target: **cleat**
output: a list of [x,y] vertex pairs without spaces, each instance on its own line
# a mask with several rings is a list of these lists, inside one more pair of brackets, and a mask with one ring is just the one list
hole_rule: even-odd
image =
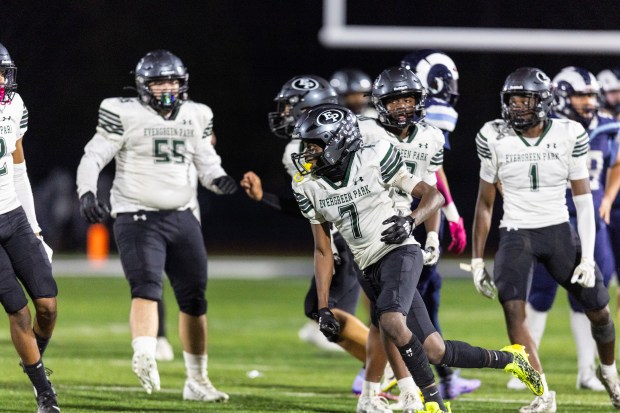
[[500,351],[508,352],[513,354],[513,361],[505,366],[504,370],[511,373],[525,384],[535,395],[540,396],[543,394],[544,390],[540,374],[532,367],[528,360],[528,355],[525,351],[525,347],[518,344],[514,344],[509,346],[504,347]]
[[520,413],[556,413],[557,407],[555,398],[556,394],[555,391],[551,391],[541,396],[537,396],[530,404],[522,407],[519,410]]
[[[390,392],[381,392],[378,394],[379,396],[391,401],[398,402],[399,400],[399,395],[393,394]],[[390,407],[393,411],[393,405],[390,405]]]
[[150,394],[154,391],[160,391],[160,379],[155,358],[151,355],[141,352],[139,353],[134,353],[132,360],[132,371],[136,374],[147,394]]
[[397,384],[398,382],[391,367],[389,363],[387,363],[384,372],[380,386],[381,392],[386,393],[393,389]]
[[183,400],[188,400],[210,402],[227,402],[229,398],[228,394],[217,390],[210,381],[208,377],[204,376],[205,377],[193,378],[187,378],[185,382],[183,393]]
[[587,390],[599,392],[605,391],[606,389],[599,379],[594,375],[584,379],[578,376],[577,382],[576,384],[576,388],[582,390]]
[[172,361],[174,358],[174,352],[172,346],[168,340],[165,336],[157,337],[156,351],[155,358],[158,361]]
[[616,409],[620,409],[620,381],[617,374],[610,376],[604,376],[601,369],[601,366],[599,365],[596,370],[596,376],[601,382],[605,388],[610,397],[611,403]]
[[369,396],[361,396],[358,400],[357,409],[357,413],[392,413],[392,411],[387,400],[383,397],[377,395],[373,397]]
[[365,368],[362,368],[357,374],[352,384],[352,392],[356,395],[360,395],[362,391],[363,382],[365,379]]
[[429,402],[425,404],[425,410],[418,410],[413,413],[451,413],[450,402],[446,402],[443,404],[447,407],[445,411],[440,409],[438,403],[436,402]]
[[36,397],[37,401],[38,408],[37,413],[56,413],[60,412],[60,408],[58,406],[56,395],[53,390],[49,390],[42,393]]
[[465,379],[460,377],[460,371],[458,370],[451,375],[449,379],[439,383],[439,390],[443,399],[448,400],[454,399],[463,394],[471,393],[479,388],[481,384],[481,381],[477,379]]
[[424,411],[424,404],[418,393],[406,392],[400,394],[398,398],[398,402],[389,406],[393,410],[401,410],[405,413],[414,413],[418,411]]

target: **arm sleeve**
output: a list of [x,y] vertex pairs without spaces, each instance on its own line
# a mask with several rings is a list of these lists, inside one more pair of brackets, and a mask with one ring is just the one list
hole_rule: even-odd
[[23,208],[34,233],[39,233],[41,229],[37,221],[35,211],[33,196],[30,182],[27,173],[26,162],[14,164],[14,183],[17,197]]
[[592,195],[588,193],[572,197],[576,208],[577,220],[577,228],[579,236],[581,242],[582,256],[584,258],[594,259],[595,233],[595,222],[593,200]]
[[294,198],[289,197],[287,198],[278,196],[272,193],[263,192],[263,197],[261,201],[265,204],[287,215],[298,218],[303,218],[297,202]]

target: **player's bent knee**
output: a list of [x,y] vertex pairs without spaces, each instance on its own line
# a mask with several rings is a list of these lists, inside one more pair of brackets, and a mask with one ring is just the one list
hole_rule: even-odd
[[178,303],[180,311],[191,316],[198,317],[207,314],[207,303],[206,299],[202,296],[188,299],[181,299],[180,297]]
[[597,343],[607,343],[612,342],[615,338],[615,327],[613,321],[609,320],[606,324],[602,325],[598,325],[592,324],[591,327],[592,335],[594,339]]

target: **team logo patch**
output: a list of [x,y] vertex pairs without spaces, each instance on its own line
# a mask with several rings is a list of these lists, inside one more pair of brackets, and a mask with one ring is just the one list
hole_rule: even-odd
[[322,112],[317,116],[317,123],[320,125],[327,125],[334,124],[340,122],[344,118],[344,114],[341,110],[330,109]]
[[298,90],[305,90],[303,91],[313,90],[317,89],[319,87],[319,83],[313,79],[309,78],[300,78],[295,80],[292,84],[292,88]]
[[544,73],[540,71],[537,71],[536,74],[537,79],[541,81],[542,82],[549,82],[550,80],[548,76]]

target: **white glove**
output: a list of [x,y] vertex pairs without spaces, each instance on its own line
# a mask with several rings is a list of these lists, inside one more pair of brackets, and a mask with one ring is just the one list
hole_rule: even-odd
[[49,260],[50,264],[52,263],[53,250],[45,242],[42,235],[37,235],[37,238],[39,238],[43,245],[45,251]]
[[435,265],[438,261],[440,255],[438,234],[434,231],[427,232],[426,244],[424,249],[427,253],[425,256],[424,265],[429,266]]
[[479,293],[490,299],[495,299],[495,291],[496,287],[490,275],[485,268],[485,264],[482,258],[473,258],[471,261],[471,265],[461,263],[460,266],[461,269],[472,273],[475,287]]
[[571,279],[571,283],[576,283],[580,285],[585,288],[590,288],[594,287],[596,279],[595,272],[595,263],[592,259],[584,257],[574,271]]

